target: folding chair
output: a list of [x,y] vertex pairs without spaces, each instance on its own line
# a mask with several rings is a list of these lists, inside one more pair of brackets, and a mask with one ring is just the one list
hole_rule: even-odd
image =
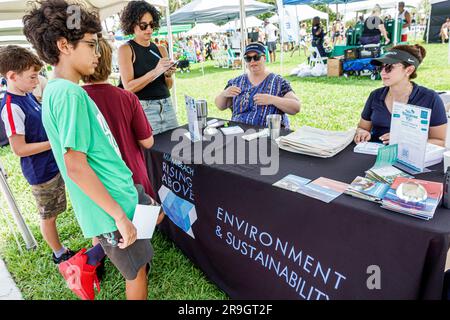
[[309,64],[311,68],[315,67],[318,63],[319,64],[325,65],[325,62],[329,59],[326,57],[322,57],[319,52],[317,48],[318,47],[311,46],[310,45],[309,50],[311,54],[309,58]]

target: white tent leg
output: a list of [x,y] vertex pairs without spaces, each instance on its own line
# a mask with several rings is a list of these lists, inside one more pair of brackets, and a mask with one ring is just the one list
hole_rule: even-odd
[[16,243],[21,254],[23,253],[22,245],[21,244],[15,231],[13,226],[9,220],[9,218],[8,213],[4,210],[3,206],[0,205],[0,212],[1,210],[3,214],[7,225],[11,232]]
[[397,2],[396,7],[395,21],[394,28],[394,37],[393,42],[394,46],[398,44],[398,28],[399,10],[399,6]]
[[277,4],[279,17],[280,24],[279,22],[280,30],[280,42],[281,44],[280,49],[281,47],[280,56],[280,75],[284,74],[283,73],[284,52],[283,48],[285,39],[284,29],[285,18],[284,11],[284,7],[281,0],[277,0]]
[[240,52],[241,66],[244,72],[245,72],[245,68],[244,55],[245,48],[247,44],[247,40],[248,38],[247,34],[246,21],[245,2],[244,0],[240,0],[240,9],[241,37],[241,54]]
[[[168,33],[169,54],[169,56],[172,60],[174,58],[173,54],[174,54],[173,50],[173,46],[172,29],[170,18],[170,11],[169,7],[166,7],[166,17]],[[177,100],[176,79],[176,74],[174,74],[173,77],[172,98],[173,105],[175,109],[175,113],[176,112],[178,108],[177,104]]]
[[37,247],[37,243],[33,235],[27,225],[17,206],[17,205],[10,189],[6,179],[6,174],[3,167],[0,162],[0,187],[3,194],[6,200],[11,213],[18,228],[22,236],[28,250],[33,249]]

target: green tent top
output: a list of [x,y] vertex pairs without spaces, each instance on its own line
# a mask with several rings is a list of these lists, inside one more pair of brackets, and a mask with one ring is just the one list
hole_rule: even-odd
[[[190,24],[183,24],[181,25],[173,25],[172,28],[172,34],[175,34],[187,32],[192,29],[192,25]],[[162,26],[158,31],[153,34],[153,36],[167,35],[168,33],[168,31],[167,26]]]

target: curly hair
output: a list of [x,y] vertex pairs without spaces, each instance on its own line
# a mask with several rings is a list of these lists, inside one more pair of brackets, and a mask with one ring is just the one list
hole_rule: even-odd
[[22,47],[15,45],[10,45],[5,47],[0,48],[0,75],[5,77],[8,72],[12,71],[18,74],[21,74],[26,71],[33,67],[34,67],[34,71],[40,71],[44,65],[34,53]]
[[146,13],[150,13],[153,19],[155,26],[154,30],[158,29],[160,25],[159,26],[161,16],[160,12],[152,5],[145,1],[130,1],[124,9],[120,16],[121,29],[122,29],[125,35],[130,35],[134,34],[134,29],[139,23],[142,18]]
[[[64,0],[41,0],[32,2],[34,7],[23,17],[24,30],[23,31],[27,39],[32,45],[42,60],[54,66],[59,63],[60,52],[57,45],[59,39],[64,38],[75,47],[81,39],[82,40],[85,34],[98,34],[102,29],[101,23],[97,13],[87,9],[83,3],[74,2],[68,3]],[[70,24],[73,23],[73,28]]]

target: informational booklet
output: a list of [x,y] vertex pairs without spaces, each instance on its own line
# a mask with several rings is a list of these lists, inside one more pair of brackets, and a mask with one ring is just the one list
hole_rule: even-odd
[[384,145],[380,143],[368,142],[364,142],[357,144],[354,149],[354,152],[357,153],[372,155],[376,155],[378,154],[378,150],[379,148],[384,146]]
[[393,165],[397,163],[397,159],[398,145],[388,145],[379,148],[377,158],[375,163],[373,167],[366,172],[366,178],[386,184],[391,185],[395,179],[400,176],[411,178],[414,177],[410,175],[393,166]]
[[135,211],[132,223],[136,227],[137,231],[137,240],[144,239],[151,239],[153,235],[158,217],[161,210],[161,206],[154,206],[140,205],[138,204]]
[[312,180],[301,177],[293,175],[289,175],[287,176],[281,180],[273,184],[273,186],[274,186],[294,192],[297,192]]
[[431,113],[431,109],[405,104],[394,102],[393,106],[390,133],[390,144],[393,145],[398,144],[398,156],[397,161],[401,164],[405,165],[418,172],[423,172],[425,165],[425,157],[427,145],[429,128]]
[[384,166],[382,167],[376,167],[372,168],[366,172],[366,177],[370,179],[391,185],[397,177],[401,177],[412,178],[414,177],[404,172],[399,169],[392,166]]
[[345,193],[351,196],[370,201],[375,202],[381,202],[383,198],[389,189],[390,187],[389,185],[366,178],[358,176],[349,186]]
[[425,220],[429,220],[433,218],[436,209],[443,195],[443,184],[429,181],[399,177],[395,179],[395,180],[383,199],[382,204],[382,208],[383,208]]
[[319,200],[328,203],[332,201],[346,191],[349,186],[348,184],[333,180],[322,177],[308,184],[303,188],[301,188],[298,192],[302,194]]
[[196,142],[201,140],[202,138],[202,134],[198,120],[197,116],[197,112],[195,104],[195,99],[189,96],[185,95],[185,99],[187,115],[190,138],[192,142]]

